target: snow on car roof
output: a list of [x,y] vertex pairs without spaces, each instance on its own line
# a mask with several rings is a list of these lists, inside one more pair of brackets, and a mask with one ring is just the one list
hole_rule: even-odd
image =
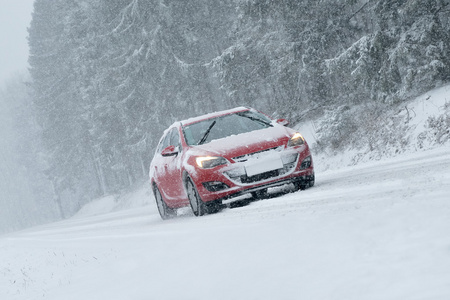
[[251,108],[245,107],[235,107],[237,108],[210,113],[203,115],[191,118],[181,121],[180,121],[183,126],[195,123],[200,121],[209,119],[225,115],[242,111],[251,110]]

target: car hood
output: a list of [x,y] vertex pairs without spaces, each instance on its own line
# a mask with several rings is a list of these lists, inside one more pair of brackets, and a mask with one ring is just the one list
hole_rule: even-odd
[[222,139],[214,140],[206,144],[192,147],[190,153],[192,155],[204,155],[221,156],[229,159],[251,153],[286,145],[291,136],[295,131],[289,128],[276,124],[272,127],[241,134],[230,136]]

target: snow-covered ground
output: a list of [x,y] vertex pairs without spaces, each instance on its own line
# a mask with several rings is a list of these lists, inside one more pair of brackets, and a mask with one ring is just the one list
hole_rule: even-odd
[[[246,206],[224,210],[218,214],[197,218],[183,210],[179,218],[166,221],[161,220],[147,188],[137,190],[126,199],[128,209],[117,210],[117,199],[105,198],[87,207],[76,216],[64,221],[34,228],[0,237],[0,299],[216,299],[384,299],[421,299],[450,300],[450,147],[442,147],[399,157],[331,170],[318,172],[316,186],[310,189],[252,203]],[[132,203],[146,204],[148,200],[152,203],[141,207]]]

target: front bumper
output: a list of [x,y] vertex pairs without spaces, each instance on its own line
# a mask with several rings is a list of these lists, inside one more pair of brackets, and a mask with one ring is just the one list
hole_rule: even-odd
[[[246,157],[233,158],[235,162],[226,166],[220,166],[210,169],[202,169],[197,171],[193,178],[200,196],[204,202],[223,200],[249,193],[263,189],[287,184],[298,181],[307,181],[313,176],[314,172],[313,164],[310,152],[308,146],[299,146],[287,149],[278,147],[273,149],[269,152],[264,154],[256,160],[249,161]],[[213,183],[216,188],[211,188]]]

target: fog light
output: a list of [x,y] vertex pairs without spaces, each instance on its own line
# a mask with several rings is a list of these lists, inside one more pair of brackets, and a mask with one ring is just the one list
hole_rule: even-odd
[[300,168],[302,170],[309,168],[311,165],[311,157],[309,156],[305,158],[302,162]]
[[229,186],[222,182],[214,181],[210,182],[204,182],[202,183],[205,188],[209,191],[211,192],[215,192],[223,190],[229,188]]

